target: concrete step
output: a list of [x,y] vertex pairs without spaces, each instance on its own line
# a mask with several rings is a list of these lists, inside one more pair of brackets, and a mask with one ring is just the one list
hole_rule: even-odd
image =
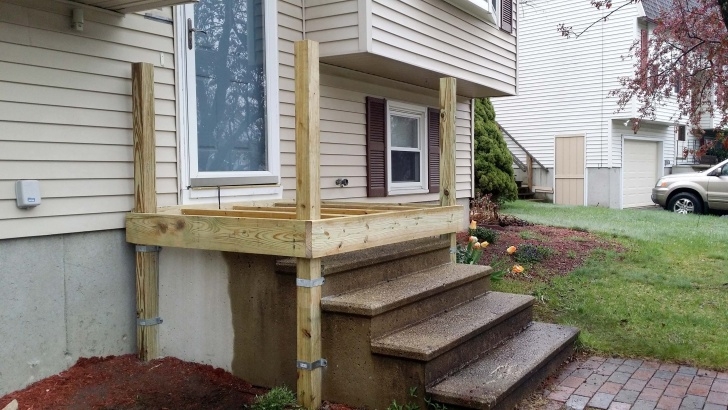
[[[529,308],[533,305],[534,298],[526,295],[519,295],[496,292],[489,292],[484,295],[416,324],[391,334],[372,341],[372,349],[374,353],[422,361],[428,361],[476,336],[493,328],[511,316]],[[513,334],[517,333],[523,328],[516,328]],[[523,324],[528,325],[530,319]]]
[[534,324],[485,356],[439,383],[426,388],[426,392],[436,401],[447,405],[477,409],[504,409],[513,408],[516,403],[537,387],[539,383],[572,353],[574,344],[579,332],[576,328],[558,325],[539,323]]
[[457,264],[448,263],[377,284],[351,292],[322,298],[322,310],[327,313],[335,313],[367,317],[371,319],[371,337],[376,338],[388,333],[414,324],[486,293],[489,289],[491,268],[486,266]]
[[[409,274],[432,267],[449,263],[450,259],[449,249],[450,245],[449,238],[434,237],[405,242],[395,245],[390,245],[326,257],[322,259],[322,273],[326,281],[322,289],[322,296],[336,295],[347,292],[368,287],[380,282],[392,280],[398,277]],[[279,259],[276,263],[276,269],[277,273],[296,275],[296,262],[295,258]]]
[[424,366],[424,384],[429,385],[438,381],[467,365],[525,328],[532,321],[532,307],[534,300],[532,296],[508,294],[497,292],[488,293],[409,327],[372,341],[371,347],[373,353],[422,362]]

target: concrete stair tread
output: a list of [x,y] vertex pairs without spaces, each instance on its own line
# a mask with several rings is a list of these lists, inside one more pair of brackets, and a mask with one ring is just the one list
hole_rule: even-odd
[[[436,250],[450,247],[449,238],[442,237],[432,237],[399,243],[395,246],[389,245],[340,254],[324,257],[322,260],[322,275],[328,275],[354,269],[362,266],[366,266],[403,258],[409,256],[421,254]],[[296,258],[284,258],[276,261],[276,271],[284,273],[296,273]]]
[[442,381],[426,389],[435,401],[455,406],[480,409],[490,409],[495,407],[522,384],[526,382],[551,360],[573,343],[578,335],[578,329],[566,326],[533,322],[531,326],[482,358]]
[[387,355],[424,361],[428,361],[451,349],[464,341],[492,328],[514,314],[528,308],[533,304],[534,298],[526,295],[519,295],[496,292],[489,292],[484,295],[409,327],[377,339],[372,342],[372,352]]
[[417,272],[388,281],[379,283],[373,286],[347,293],[322,298],[322,310],[330,312],[336,312],[367,316],[375,316],[380,314],[476,280],[480,279],[489,275],[492,268],[486,266],[458,264],[450,263]]

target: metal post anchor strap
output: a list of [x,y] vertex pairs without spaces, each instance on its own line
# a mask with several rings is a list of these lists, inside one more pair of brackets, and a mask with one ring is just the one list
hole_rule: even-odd
[[328,363],[327,360],[322,358],[311,363],[303,361],[300,361],[300,360],[296,362],[296,367],[299,369],[312,371],[318,368],[322,368],[327,367]]

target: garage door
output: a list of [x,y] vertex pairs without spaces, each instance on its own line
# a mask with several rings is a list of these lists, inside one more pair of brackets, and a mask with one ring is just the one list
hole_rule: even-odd
[[649,206],[653,204],[651,200],[651,191],[658,178],[659,145],[657,142],[637,140],[625,140],[624,144],[623,161],[623,208],[629,208],[634,207]]

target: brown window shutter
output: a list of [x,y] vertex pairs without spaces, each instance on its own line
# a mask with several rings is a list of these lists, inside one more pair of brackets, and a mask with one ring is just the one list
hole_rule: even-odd
[[512,0],[502,0],[501,9],[501,30],[511,33],[512,32],[513,12],[513,8]]
[[440,187],[440,138],[439,134],[440,128],[440,109],[428,108],[428,114],[427,118],[428,124],[427,130],[428,150],[428,185],[430,193],[439,193]]
[[370,97],[366,97],[366,117],[367,169],[367,193],[369,197],[385,197],[387,193],[386,154],[386,100]]

